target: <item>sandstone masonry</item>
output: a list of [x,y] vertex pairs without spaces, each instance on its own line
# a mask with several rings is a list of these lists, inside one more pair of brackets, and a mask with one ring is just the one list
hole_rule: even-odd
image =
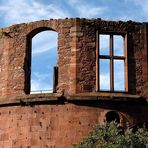
[[[77,18],[73,19],[51,19],[28,23],[18,24],[5,28],[0,29],[0,118],[0,146],[6,148],[18,148],[22,147],[41,148],[68,148],[72,147],[72,144],[80,141],[92,129],[95,124],[105,124],[108,113],[115,113],[119,117],[120,123],[123,127],[132,126],[146,122],[148,122],[148,36],[148,23],[142,23],[130,21],[125,22],[121,21],[107,21],[99,19],[82,19]],[[97,56],[96,52],[98,44],[97,36],[97,32],[111,34],[122,34],[126,35],[127,61],[127,83],[128,91],[124,92],[104,91],[97,91],[97,84]],[[58,74],[56,77],[55,92],[51,94],[30,94],[31,54],[31,40],[36,34],[46,30],[52,30],[58,32]]]

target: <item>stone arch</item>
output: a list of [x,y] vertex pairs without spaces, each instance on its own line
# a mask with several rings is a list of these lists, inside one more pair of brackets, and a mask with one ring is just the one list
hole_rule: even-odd
[[129,114],[126,112],[127,113],[121,112],[120,113],[120,122],[123,127],[128,128],[135,124],[137,121],[133,119],[133,117]]
[[24,63],[25,75],[24,90],[26,94],[30,94],[31,86],[31,63],[32,47],[32,38],[39,33],[43,32],[44,31],[54,31],[58,33],[56,30],[49,27],[48,27],[42,26],[44,27],[39,27],[34,29],[27,34],[26,37],[26,48],[25,61]]
[[57,30],[53,29],[52,28],[43,26],[44,27],[39,27],[34,29],[27,34],[27,38],[32,38],[37,34],[41,32],[51,30],[52,31],[56,31],[57,33]]

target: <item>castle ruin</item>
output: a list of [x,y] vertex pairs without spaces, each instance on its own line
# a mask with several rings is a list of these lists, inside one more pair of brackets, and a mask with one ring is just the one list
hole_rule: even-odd
[[[29,23],[17,24],[0,30],[0,147],[9,148],[31,147],[32,148],[72,148],[72,144],[79,142],[85,136],[89,133],[96,124],[105,124],[105,122],[115,119],[124,127],[137,125],[148,121],[148,23],[142,23],[130,21],[125,22],[121,21],[107,21],[99,19],[82,19],[77,18],[73,19],[57,19],[43,20]],[[54,92],[49,94],[30,94],[31,56],[31,39],[37,34],[46,30],[50,30],[58,32],[58,63],[55,69],[54,82]],[[100,78],[101,69],[100,64],[100,60],[109,60],[109,65],[110,73],[109,77],[110,81],[110,86],[108,90],[101,89]],[[114,74],[115,60],[122,61],[124,70],[123,85],[124,87],[122,91],[115,88]],[[123,55],[114,55],[114,47],[115,41],[114,36],[120,36],[123,41]],[[100,54],[101,36],[105,35],[109,36],[109,54]]]

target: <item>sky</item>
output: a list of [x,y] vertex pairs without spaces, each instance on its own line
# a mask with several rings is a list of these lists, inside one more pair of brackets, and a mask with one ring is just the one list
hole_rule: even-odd
[[[52,19],[63,18],[73,18],[77,17],[82,18],[101,18],[107,20],[121,20],[125,21],[130,20],[141,22],[148,22],[148,0],[0,0],[0,28],[3,28],[12,25],[12,24],[23,23],[40,20],[54,18]],[[44,90],[48,90],[52,89],[52,66],[56,65],[57,55],[57,32],[46,31],[36,35],[32,40],[33,41],[32,46],[32,61],[31,84],[31,91]],[[107,79],[104,74],[102,80]]]

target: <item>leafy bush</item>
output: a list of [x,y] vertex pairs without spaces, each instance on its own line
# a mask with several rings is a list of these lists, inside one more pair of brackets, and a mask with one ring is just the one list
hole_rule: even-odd
[[144,128],[140,128],[135,132],[134,133],[132,129],[127,129],[124,131],[120,126],[120,125],[115,122],[110,122],[112,123],[107,123],[105,126],[97,125],[93,131],[89,134],[87,138],[83,139],[83,141],[78,144],[76,144],[75,143],[74,148],[148,148],[148,131]]

